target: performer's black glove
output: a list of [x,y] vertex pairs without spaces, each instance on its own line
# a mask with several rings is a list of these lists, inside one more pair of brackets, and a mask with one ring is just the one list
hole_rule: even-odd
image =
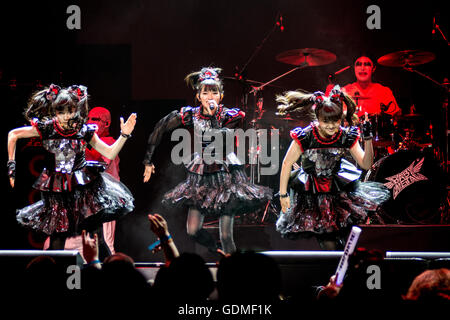
[[15,178],[16,168],[16,161],[14,160],[9,160],[7,163],[8,176],[11,178]]
[[369,121],[364,121],[362,125],[362,131],[363,139],[366,140],[370,140],[373,138],[372,127],[371,122]]

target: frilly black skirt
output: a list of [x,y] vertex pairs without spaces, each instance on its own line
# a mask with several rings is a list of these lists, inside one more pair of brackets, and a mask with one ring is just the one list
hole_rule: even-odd
[[104,222],[115,220],[120,217],[125,215],[134,209],[134,199],[130,191],[125,185],[108,174],[103,172],[98,174],[97,178],[88,184],[75,186],[72,191],[57,192],[47,191],[41,192],[42,198],[41,200],[22,209],[17,210],[17,221],[21,224],[34,230],[42,232],[49,235],[56,233],[66,233],[69,235],[75,235],[80,234],[82,230],[94,230],[101,226]]
[[362,182],[356,181],[349,185],[352,189],[326,193],[302,192],[295,190],[293,198],[291,202],[291,207],[285,213],[281,212],[275,227],[285,238],[308,237],[314,235],[320,235],[338,232],[352,225],[364,223],[367,219],[369,212],[375,212],[379,209],[380,205],[390,198],[390,191],[383,184],[376,182]]
[[163,204],[173,207],[185,206],[197,208],[202,214],[210,216],[218,216],[227,215],[231,216],[253,212],[259,209],[264,209],[272,198],[273,192],[270,188],[251,183],[245,173],[242,166],[228,166],[226,171],[220,171],[209,173],[197,174],[188,170],[188,175],[186,180],[164,195]]

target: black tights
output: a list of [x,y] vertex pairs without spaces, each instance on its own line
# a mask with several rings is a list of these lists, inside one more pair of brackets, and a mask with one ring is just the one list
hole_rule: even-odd
[[[189,208],[188,216],[187,221],[187,234],[197,242],[206,247],[212,252],[217,252],[217,246],[216,242],[209,232],[201,227],[203,226],[204,215],[201,214],[200,211],[194,208]],[[236,248],[233,237],[233,229],[234,217],[225,215],[220,217],[219,224],[219,231],[222,248],[225,253],[231,253],[236,251]]]
[[[92,238],[95,233],[98,235],[99,249],[99,257],[101,261],[112,254],[109,248],[104,239],[103,232],[103,227],[102,225],[97,229],[88,233]],[[67,233],[57,233],[50,236],[49,250],[64,250],[66,240],[68,236]]]

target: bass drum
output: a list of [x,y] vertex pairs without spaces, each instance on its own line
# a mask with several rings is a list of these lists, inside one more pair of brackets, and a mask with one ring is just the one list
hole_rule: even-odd
[[391,155],[386,156],[377,161],[367,173],[364,180],[380,182],[390,189],[391,193],[391,198],[382,206],[378,216],[379,222],[383,224],[440,224],[446,219],[440,209],[445,197],[445,174],[435,159],[431,149],[430,152],[410,151],[399,151]]

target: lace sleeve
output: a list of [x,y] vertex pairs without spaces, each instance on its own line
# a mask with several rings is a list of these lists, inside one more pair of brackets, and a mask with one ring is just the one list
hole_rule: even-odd
[[182,125],[182,116],[180,111],[174,110],[166,116],[159,121],[155,126],[154,130],[150,135],[148,139],[148,144],[147,149],[143,163],[145,165],[150,165],[152,157],[154,153],[155,148],[159,145],[164,134],[164,133],[172,130]]

